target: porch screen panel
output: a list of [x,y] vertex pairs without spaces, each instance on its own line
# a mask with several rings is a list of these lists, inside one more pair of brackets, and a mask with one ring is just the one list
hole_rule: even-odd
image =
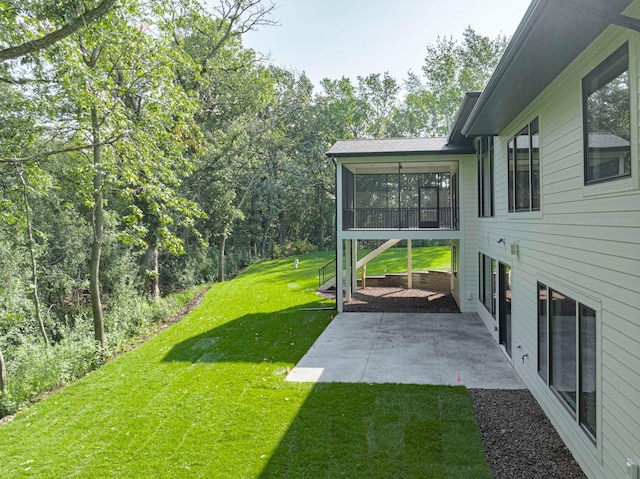
[[343,213],[343,230],[348,230],[354,226],[355,191],[355,175],[347,168],[343,164],[342,171],[342,191]]

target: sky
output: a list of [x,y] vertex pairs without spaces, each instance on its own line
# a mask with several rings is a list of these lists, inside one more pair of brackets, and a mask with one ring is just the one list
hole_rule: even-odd
[[405,79],[409,70],[421,74],[427,45],[434,45],[439,37],[452,37],[459,40],[465,28],[470,26],[478,33],[493,39],[499,35],[512,36],[532,0],[272,0],[276,7],[272,16],[281,26],[261,27],[260,31],[250,32],[243,36],[244,45],[269,56],[273,64],[300,73],[304,72],[316,86],[325,77],[335,79],[346,76],[354,80],[359,76],[387,72],[401,82]]

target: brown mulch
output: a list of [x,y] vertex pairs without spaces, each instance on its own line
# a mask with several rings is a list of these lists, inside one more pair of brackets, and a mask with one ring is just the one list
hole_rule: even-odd
[[[428,313],[460,313],[459,309],[451,293],[436,292],[416,289],[409,289],[394,287],[365,287],[352,294],[352,300],[344,304],[344,312],[405,312]],[[323,296],[335,298],[335,292],[322,294]]]

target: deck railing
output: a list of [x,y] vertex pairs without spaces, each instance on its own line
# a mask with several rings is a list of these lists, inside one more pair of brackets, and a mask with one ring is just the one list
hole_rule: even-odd
[[367,208],[343,209],[343,230],[349,230],[459,230],[458,208],[447,207],[439,208]]
[[318,271],[318,288],[322,287],[325,283],[336,276],[336,260],[334,259],[322,267]]

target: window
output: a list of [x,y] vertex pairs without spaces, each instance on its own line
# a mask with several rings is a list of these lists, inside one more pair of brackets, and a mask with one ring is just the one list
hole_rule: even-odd
[[540,211],[540,167],[539,144],[539,123],[537,117],[513,137],[508,143],[508,204],[510,212],[531,211]]
[[543,284],[538,283],[538,374],[554,392],[590,437],[595,443],[597,430],[596,419],[597,394],[596,329],[596,314],[595,310]]
[[479,298],[489,313],[495,318],[496,306],[496,262],[497,261],[481,253],[479,255],[479,283],[480,287],[479,292]]
[[631,176],[630,123],[630,91],[628,67],[629,61],[628,46],[626,43],[582,80],[583,95],[584,147],[584,166],[585,184],[595,183]]
[[481,137],[477,143],[478,182],[478,213],[479,217],[494,217],[494,184],[493,180],[494,168],[494,141],[493,137]]

